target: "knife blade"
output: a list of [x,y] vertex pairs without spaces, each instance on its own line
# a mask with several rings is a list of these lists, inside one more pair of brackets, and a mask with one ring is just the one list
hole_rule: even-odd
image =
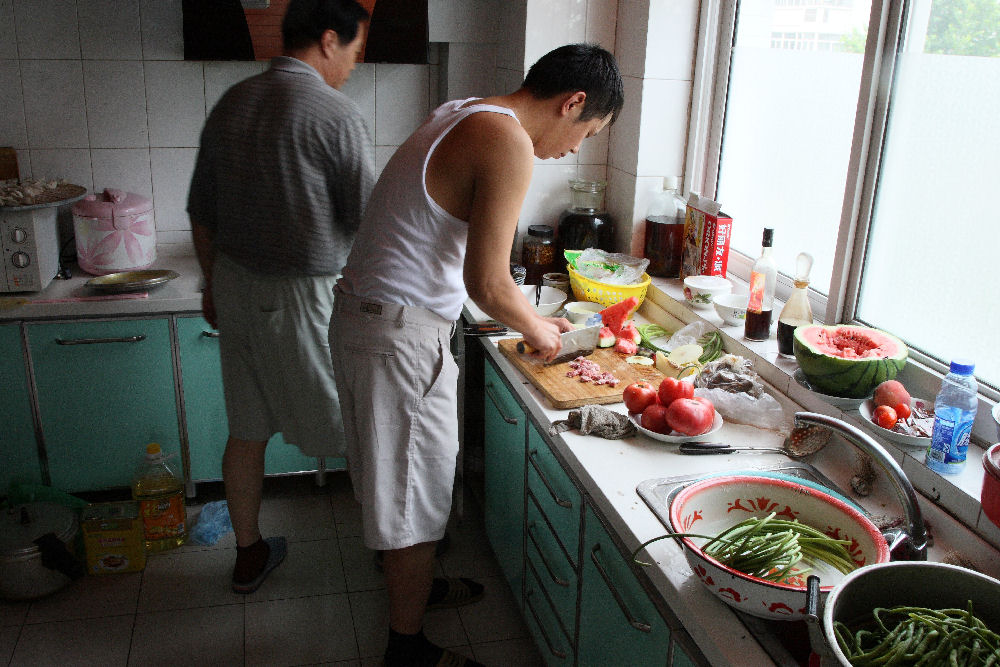
[[[600,325],[596,325],[562,333],[560,337],[562,348],[559,354],[551,361],[545,363],[551,365],[571,360],[579,356],[585,356],[591,354],[596,347],[599,339]],[[527,344],[523,340],[517,343],[517,352],[524,354],[529,354],[535,351],[533,347]]]

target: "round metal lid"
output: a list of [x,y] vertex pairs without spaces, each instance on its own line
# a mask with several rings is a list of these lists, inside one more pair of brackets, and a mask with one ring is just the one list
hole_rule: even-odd
[[63,542],[71,542],[77,531],[76,515],[73,510],[54,503],[46,502],[33,502],[14,506],[0,511],[0,558],[10,558],[38,551],[38,547],[33,541],[48,533],[52,533]]

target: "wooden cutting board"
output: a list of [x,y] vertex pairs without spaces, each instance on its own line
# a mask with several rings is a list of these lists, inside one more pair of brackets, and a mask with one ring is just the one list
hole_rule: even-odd
[[567,377],[566,373],[571,370],[568,361],[547,366],[538,358],[519,353],[515,348],[522,338],[500,340],[498,344],[501,352],[545,397],[555,409],[568,409],[590,404],[609,404],[621,402],[624,389],[631,383],[644,379],[649,380],[656,388],[664,377],[654,366],[643,366],[626,363],[624,356],[608,348],[597,348],[588,358],[601,366],[602,370],[610,372],[621,381],[616,386],[596,385],[590,382],[580,382],[579,377]]

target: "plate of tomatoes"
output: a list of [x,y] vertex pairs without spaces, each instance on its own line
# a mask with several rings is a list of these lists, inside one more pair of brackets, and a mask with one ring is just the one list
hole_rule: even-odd
[[912,397],[908,393],[898,381],[888,381],[877,387],[873,397],[863,402],[859,407],[859,412],[877,434],[893,442],[910,448],[926,450],[930,444],[934,418],[933,401]]
[[624,389],[623,398],[631,420],[641,432],[656,440],[671,443],[706,441],[723,426],[723,420],[709,399],[694,396],[694,387],[691,382],[668,377],[655,386],[647,380],[637,381]]

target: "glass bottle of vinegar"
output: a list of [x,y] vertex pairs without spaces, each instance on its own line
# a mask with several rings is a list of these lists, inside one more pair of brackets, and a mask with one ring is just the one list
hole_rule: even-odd
[[808,296],[809,275],[813,261],[812,256],[807,253],[800,253],[797,257],[793,291],[779,315],[777,329],[777,335],[779,354],[783,357],[789,358],[793,357],[793,334],[796,327],[811,324],[813,320],[811,307]]
[[753,341],[763,341],[769,338],[777,276],[777,269],[772,254],[773,228],[765,228],[763,232],[761,256],[754,263],[751,271],[750,292],[745,322],[745,339]]

